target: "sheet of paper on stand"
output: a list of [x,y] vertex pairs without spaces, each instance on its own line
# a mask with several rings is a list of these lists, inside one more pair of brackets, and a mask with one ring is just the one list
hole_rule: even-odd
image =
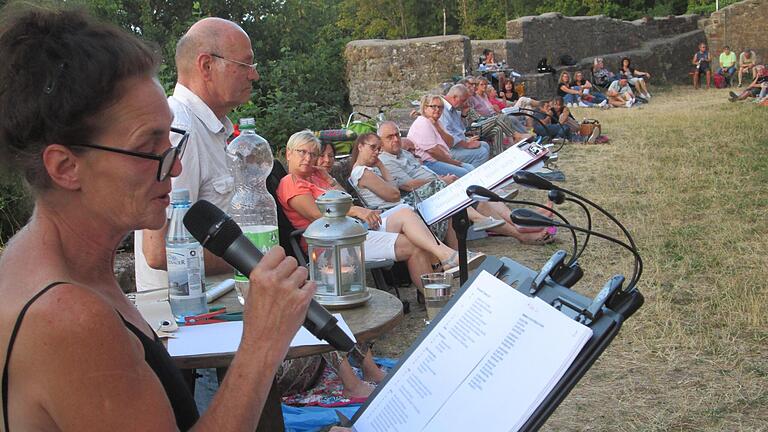
[[509,179],[516,171],[525,168],[546,155],[547,151],[537,146],[535,152],[529,151],[530,147],[521,148],[519,144],[513,146],[462,177],[427,199],[417,205],[417,209],[426,223],[430,225],[452,214],[457,210],[472,202],[466,194],[467,187],[471,185],[478,185],[491,189]]
[[[182,326],[175,332],[176,338],[168,340],[168,351],[172,357],[212,354],[232,353],[237,350],[242,335],[243,321],[228,322],[193,326]],[[305,329],[301,327],[291,342],[291,347],[314,345],[324,345],[328,343],[318,339]],[[340,314],[334,314],[340,327],[355,341],[354,335]]]
[[408,356],[399,365],[356,418],[353,430],[358,432],[475,430],[482,431],[514,431],[520,428],[551,391],[592,335],[591,329],[573,320],[540,299],[528,297],[484,271],[443,314]]

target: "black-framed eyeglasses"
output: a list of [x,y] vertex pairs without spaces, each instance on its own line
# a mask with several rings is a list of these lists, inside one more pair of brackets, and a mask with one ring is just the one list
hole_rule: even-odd
[[225,57],[214,53],[210,53],[211,56],[217,58],[234,63],[238,65],[246,67],[252,70],[253,71],[257,71],[257,63],[250,64],[231,59]]
[[189,138],[189,132],[184,130],[172,127],[170,131],[177,134],[181,134],[182,138],[177,145],[168,149],[160,155],[152,153],[130,151],[122,149],[98,145],[99,144],[72,144],[71,147],[82,147],[95,149],[117,153],[140,158],[155,160],[159,163],[157,174],[157,181],[164,181],[169,175],[176,160],[182,157]]

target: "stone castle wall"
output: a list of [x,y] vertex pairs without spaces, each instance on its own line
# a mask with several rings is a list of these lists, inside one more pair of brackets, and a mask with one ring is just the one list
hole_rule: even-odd
[[508,64],[522,71],[532,71],[541,57],[548,57],[550,64],[560,65],[559,58],[566,54],[576,60],[591,56],[620,52],[640,48],[645,42],[697,30],[698,15],[690,15],[662,18],[643,19],[630,22],[601,16],[566,17],[559,13],[546,13],[539,16],[521,18],[507,22],[507,39],[518,41],[513,47],[513,51],[506,54],[510,56]]
[[430,37],[401,40],[359,40],[348,43],[345,49],[346,73],[349,89],[349,98],[354,110],[370,115],[377,114],[379,107],[391,108],[394,104],[418,98],[423,91],[433,88],[437,84],[469,70],[470,42],[467,36]]
[[725,45],[738,54],[745,48],[750,48],[755,52],[758,61],[765,62],[768,58],[768,37],[765,30],[768,25],[768,0],[744,0],[712,13],[708,20],[703,20],[702,24],[713,60],[717,65],[717,58]]
[[[558,68],[560,55],[567,54],[578,62],[577,67],[587,71],[594,55],[606,57],[609,68],[615,70],[620,57],[628,54],[639,69],[651,72],[656,82],[687,82],[690,58],[699,41],[704,39],[704,31],[698,27],[699,16],[691,15],[643,19],[630,22],[600,16],[584,17],[565,17],[558,13],[549,13],[534,17],[524,17],[507,23],[507,39],[497,40],[471,41],[464,35],[397,40],[361,40],[350,42],[345,51],[347,80],[350,93],[350,102],[355,110],[371,115],[383,107],[387,110],[399,107],[457,75],[473,70],[484,48],[493,49],[499,62],[503,60],[524,75],[521,80],[526,82],[528,95],[539,98],[551,97],[555,84],[550,74],[535,74],[535,66],[540,58],[546,56],[554,66]],[[573,67],[563,67],[558,69],[576,69]]]

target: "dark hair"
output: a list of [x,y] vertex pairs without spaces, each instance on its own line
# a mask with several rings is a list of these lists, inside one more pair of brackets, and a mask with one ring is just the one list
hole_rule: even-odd
[[362,144],[367,144],[371,141],[375,139],[376,140],[380,140],[380,137],[376,133],[372,132],[368,132],[360,135],[356,139],[350,155],[350,160],[351,158],[350,164],[354,165],[359,155],[359,151],[358,146]]
[[155,75],[160,58],[144,42],[112,25],[100,22],[80,9],[46,9],[29,5],[13,4],[2,9],[3,17],[0,25],[0,102],[0,153],[10,152],[33,190],[43,190],[50,187],[50,179],[42,163],[42,151],[51,144],[71,145],[88,141],[105,127],[100,115],[119,100],[125,89],[119,84],[130,78]]
[[333,144],[333,143],[325,141],[321,141],[321,145],[320,152],[321,154],[324,153],[325,149],[329,147],[332,149],[332,152],[335,157],[336,153],[336,150]]

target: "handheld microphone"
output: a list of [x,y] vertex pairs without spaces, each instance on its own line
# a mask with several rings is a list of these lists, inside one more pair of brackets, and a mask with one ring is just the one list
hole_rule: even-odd
[[590,234],[617,244],[621,246],[633,254],[635,259],[633,275],[627,287],[626,291],[632,291],[637,283],[642,273],[643,265],[642,259],[634,245],[629,245],[613,237],[591,230],[564,223],[557,222],[538,213],[530,210],[521,208],[513,210],[510,217],[512,221],[516,224],[524,226],[552,226],[563,227]]
[[[192,236],[198,240],[202,246],[223,259],[244,275],[248,275],[264,256],[243,234],[239,226],[225,213],[208,201],[198,200],[187,212],[183,220],[184,224]],[[337,319],[330,314],[325,308],[312,299],[310,303],[303,326],[319,339],[325,340],[339,351],[350,352],[354,347],[354,343],[351,339],[337,324]]]

